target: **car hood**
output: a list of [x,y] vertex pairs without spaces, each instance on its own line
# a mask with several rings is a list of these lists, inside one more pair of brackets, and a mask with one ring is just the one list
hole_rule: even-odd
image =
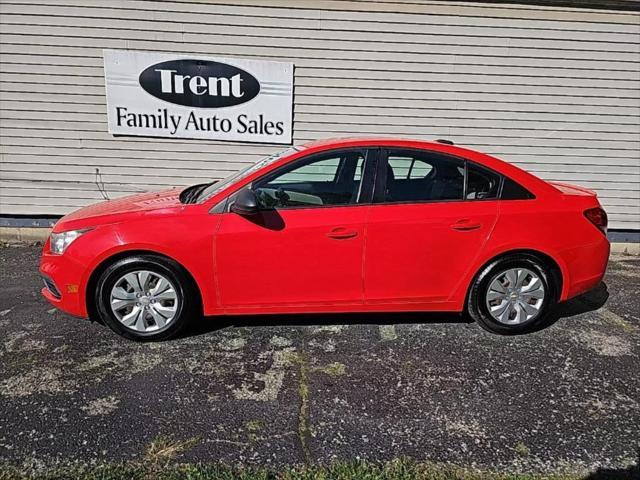
[[103,223],[117,222],[124,219],[123,215],[143,213],[160,210],[172,210],[183,206],[179,200],[180,188],[170,190],[132,195],[87,206],[73,212],[65,216],[57,222],[54,228],[55,232],[97,225]]

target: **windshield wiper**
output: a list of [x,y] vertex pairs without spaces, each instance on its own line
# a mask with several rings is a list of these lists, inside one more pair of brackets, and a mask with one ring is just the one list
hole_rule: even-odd
[[196,203],[197,199],[200,193],[212,183],[205,183],[203,184],[199,184],[188,187],[180,193],[179,198],[181,203],[185,204]]

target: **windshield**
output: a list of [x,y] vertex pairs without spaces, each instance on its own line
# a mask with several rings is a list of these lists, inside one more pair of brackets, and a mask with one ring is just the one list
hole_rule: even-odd
[[195,202],[196,203],[203,201],[215,195],[230,185],[248,176],[258,170],[288,155],[292,154],[299,149],[292,147],[282,151],[274,153],[260,160],[254,164],[250,165],[239,171],[234,173],[219,181],[206,186],[199,194]]

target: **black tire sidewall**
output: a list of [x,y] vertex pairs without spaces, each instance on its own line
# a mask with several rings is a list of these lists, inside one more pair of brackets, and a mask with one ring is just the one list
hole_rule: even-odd
[[[141,255],[125,258],[117,261],[105,269],[98,279],[95,295],[95,300],[98,314],[107,326],[120,335],[131,340],[144,341],[155,341],[168,339],[178,334],[183,329],[194,310],[193,305],[193,299],[189,280],[179,267],[171,262],[160,257],[148,255]],[[110,306],[110,293],[116,282],[124,275],[131,271],[147,270],[163,275],[174,285],[178,298],[178,310],[173,320],[167,328],[154,332],[137,332],[126,327],[117,319]]]
[[[472,287],[468,307],[470,315],[485,329],[494,333],[509,335],[525,333],[533,331],[544,322],[552,306],[555,302],[556,294],[555,287],[549,279],[551,275],[537,259],[530,257],[510,256],[496,261],[487,266],[476,279]],[[501,272],[514,268],[525,268],[531,270],[539,276],[545,289],[545,297],[539,313],[536,317],[521,324],[513,325],[505,325],[495,320],[491,315],[485,301],[487,291],[492,280]]]

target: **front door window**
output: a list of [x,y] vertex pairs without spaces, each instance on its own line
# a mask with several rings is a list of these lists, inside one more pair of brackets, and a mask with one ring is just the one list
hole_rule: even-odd
[[263,208],[291,208],[335,206],[344,206],[357,203],[364,165],[364,157],[361,151],[345,151],[312,158],[295,163],[291,167],[283,169],[256,182],[253,188]]

